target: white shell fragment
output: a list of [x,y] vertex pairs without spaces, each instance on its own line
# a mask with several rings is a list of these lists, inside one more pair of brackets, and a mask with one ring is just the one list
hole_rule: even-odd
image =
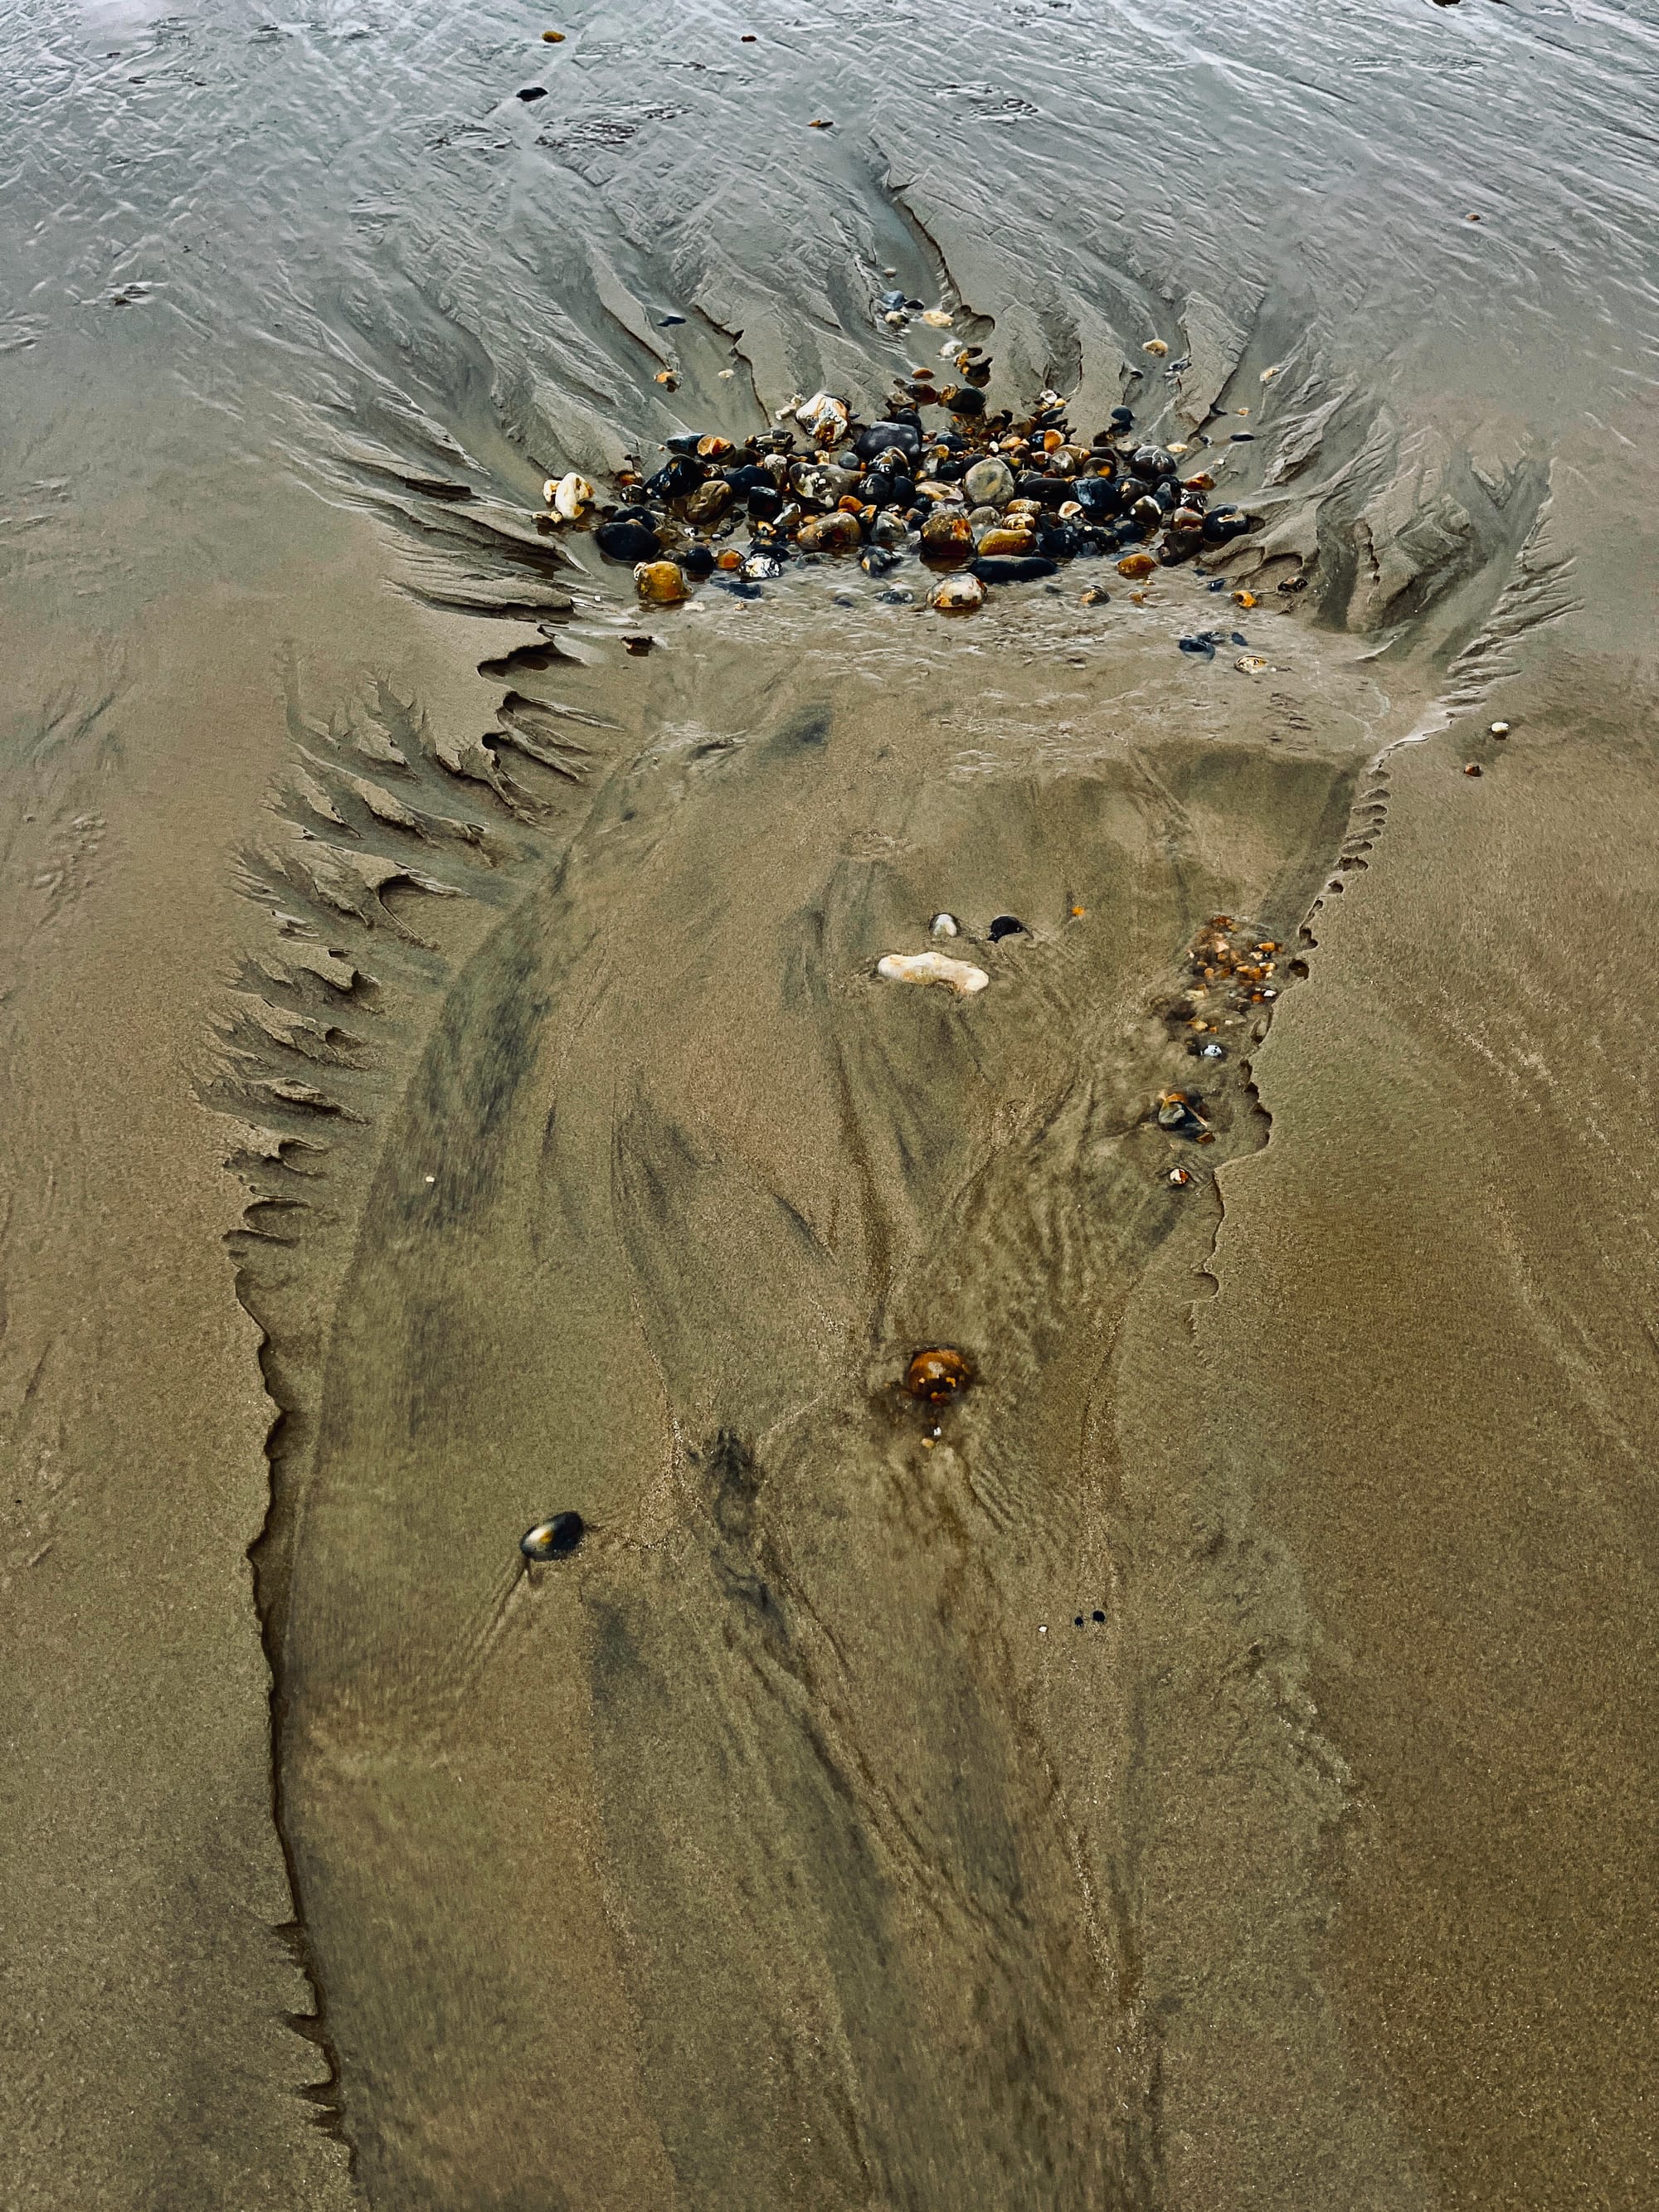
[[544,501],[561,519],[573,521],[580,519],[586,507],[597,499],[596,488],[586,479],[573,471],[558,480],[548,479],[543,486]]
[[955,917],[947,912],[941,911],[934,915],[930,925],[930,933],[935,937],[954,937],[959,933],[959,925]]
[[819,443],[834,444],[846,433],[849,419],[849,410],[845,401],[826,392],[820,391],[804,402],[795,411],[796,422]]
[[886,980],[924,984],[936,982],[945,984],[959,997],[973,994],[985,988],[990,979],[985,971],[968,963],[954,960],[933,951],[916,955],[890,954],[878,961],[877,973]]

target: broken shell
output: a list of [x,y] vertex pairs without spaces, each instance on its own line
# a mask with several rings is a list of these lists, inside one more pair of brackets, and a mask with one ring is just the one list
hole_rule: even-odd
[[938,1347],[918,1352],[910,1361],[904,1383],[910,1396],[935,1403],[951,1399],[974,1382],[973,1364],[962,1352],[951,1347]]
[[574,471],[568,473],[553,486],[550,503],[563,520],[579,520],[587,506],[592,504],[597,496],[593,484]]
[[930,926],[930,933],[935,937],[954,937],[959,933],[959,926],[955,917],[947,912],[941,911],[933,917]]
[[796,410],[794,418],[798,424],[819,443],[835,444],[845,434],[849,421],[848,407],[846,401],[821,390],[806,400]]
[[885,980],[922,984],[944,983],[958,997],[974,994],[986,988],[990,978],[984,970],[969,963],[951,959],[937,952],[930,951],[916,955],[889,954],[878,962],[877,974]]
[[686,594],[685,578],[678,565],[672,561],[642,562],[635,567],[634,573],[637,592],[642,599],[660,603],[672,603],[684,599]]
[[1155,357],[1164,357],[1169,354],[1169,346],[1164,340],[1154,338],[1145,343],[1141,349],[1146,353]]
[[959,614],[975,611],[984,603],[985,587],[977,577],[967,571],[943,578],[928,593],[928,603],[935,611],[947,614]]
[[520,1548],[526,1559],[539,1562],[568,1556],[578,1547],[586,1529],[581,1514],[573,1511],[560,1512],[536,1524],[520,1539]]
[[1269,665],[1267,659],[1261,656],[1246,654],[1239,657],[1234,663],[1235,669],[1240,672],[1254,674],[1264,672]]
[[1158,564],[1152,555],[1143,552],[1128,554],[1116,563],[1118,574],[1133,580],[1147,576],[1155,571]]
[[1183,1168],[1177,1167],[1169,1170],[1168,1180],[1170,1185],[1179,1188],[1188,1186],[1192,1182],[1193,1177],[1190,1171]]
[[654,380],[659,385],[662,386],[671,392],[678,389],[678,379],[677,373],[670,369],[664,369],[656,373]]

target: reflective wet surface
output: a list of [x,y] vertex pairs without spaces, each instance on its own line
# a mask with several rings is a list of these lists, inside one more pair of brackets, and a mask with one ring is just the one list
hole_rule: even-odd
[[[1645,913],[1654,27],[1639,11],[1473,1],[1359,9],[598,10],[556,24],[497,12],[6,10],[4,129],[6,1062],[15,1110],[3,1362],[21,1698],[14,1822],[23,1844],[15,2201],[472,2206],[1639,2204],[1650,2151],[1626,2079],[1648,1580],[1642,1528],[1646,1042],[1622,968]],[[913,552],[879,578],[847,561],[654,608],[585,533],[538,523],[544,478],[654,465],[678,430],[748,438],[820,387],[861,411],[966,342],[993,357],[988,401],[1020,414],[1052,383],[1085,440],[1121,405],[1262,526],[1141,586],[1089,560],[942,621]],[[879,977],[946,910],[987,987],[968,998]],[[64,2120],[64,2085],[96,2075],[134,2118],[112,2145]],[[960,1346],[973,1385],[935,1407],[903,1387],[916,1352]],[[586,1524],[568,1556],[526,1561],[523,1532],[563,1510]],[[891,289],[951,321],[885,320]]]

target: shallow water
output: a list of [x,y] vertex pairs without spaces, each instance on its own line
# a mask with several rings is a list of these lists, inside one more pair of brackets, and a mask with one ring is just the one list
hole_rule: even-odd
[[[3,28],[7,595],[17,651],[5,755],[20,1167],[9,1247],[23,1312],[52,1333],[54,1160],[87,1155],[75,1215],[147,1222],[185,1173],[171,1156],[124,1195],[125,1084],[206,1104],[255,1201],[234,1249],[271,1401],[269,1517],[216,1541],[230,1638],[245,1543],[274,1694],[275,1799],[262,1802],[260,1684],[241,1666],[236,1803],[295,1899],[287,1978],[246,1960],[149,2001],[228,2023],[109,2168],[32,2120],[18,2201],[150,2201],[185,2107],[203,2148],[169,2198],[379,2206],[1637,2203],[1626,2136],[1588,2169],[1555,2139],[1518,2154],[1435,2108],[1434,2066],[1377,2017],[1398,1929],[1341,1948],[1395,1876],[1356,1874],[1386,1759],[1314,1695],[1346,1625],[1316,1536],[1282,1537],[1298,1327],[1229,1296],[1224,1212],[1279,1121],[1314,1144],[1342,1079],[1328,1053],[1257,1093],[1265,1018],[1230,1030],[1201,1152],[1149,1124],[1160,1090],[1199,1087],[1170,1006],[1197,931],[1225,912],[1306,960],[1306,990],[1364,1031],[1363,955],[1325,956],[1333,910],[1382,866],[1401,742],[1487,716],[1519,670],[1566,726],[1624,648],[1654,329],[1654,23],[1638,11],[1464,0],[1459,7],[877,9],[592,11],[551,47],[516,13],[7,10]],[[1272,665],[1260,678],[1176,649],[1225,601],[1188,570],[1085,607],[1084,563],[954,625],[837,570],[642,617],[621,573],[533,527],[544,475],[610,469],[686,424],[743,436],[823,382],[877,411],[889,377],[944,342],[872,313],[888,282],[944,306],[994,357],[994,405],[1057,385],[1085,434],[1122,398],[1162,437],[1184,434],[1268,526],[1221,565],[1265,603],[1237,620]],[[252,1346],[204,1355],[157,1310],[77,1338],[114,1401],[171,1358],[185,1432]],[[993,981],[972,1003],[875,980],[945,907]],[[220,2112],[226,2047],[273,2114],[309,2079],[331,2132],[234,2149]],[[962,1343],[981,1372],[937,1436],[895,1386],[923,1343]],[[40,1389],[25,1323],[6,1382],[17,1437],[82,1425],[70,1382]],[[129,984],[121,1043],[75,1078],[48,1038],[70,1017]],[[593,1528],[573,1562],[521,1575],[518,1533],[567,1505]],[[92,1936],[69,1939],[63,2018],[100,2012]],[[217,1646],[173,1654],[174,1712],[211,1700]],[[1476,1994],[1508,1979],[1507,1936],[1446,1975]],[[116,1603],[91,1637],[118,1674],[143,1633]],[[231,1284],[199,1227],[187,1245],[204,1312]],[[1599,2014],[1574,2061],[1613,2064]],[[75,2043],[33,2063],[46,2100]]]

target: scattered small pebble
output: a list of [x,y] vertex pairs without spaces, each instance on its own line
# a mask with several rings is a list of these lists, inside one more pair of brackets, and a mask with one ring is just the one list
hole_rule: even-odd
[[1480,763],[1469,763],[1465,764],[1463,771],[1466,776],[1479,777],[1484,773]]

